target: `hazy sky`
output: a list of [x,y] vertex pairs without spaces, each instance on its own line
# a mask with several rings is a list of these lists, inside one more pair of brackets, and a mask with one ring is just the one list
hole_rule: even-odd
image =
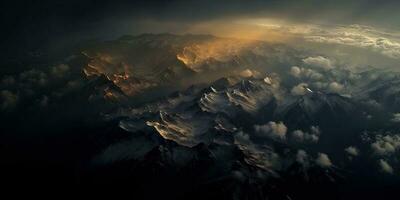
[[205,23],[211,21],[230,21],[247,18],[266,18],[283,19],[298,22],[308,22],[335,24],[361,24],[392,29],[400,26],[400,16],[398,12],[400,1],[392,0],[355,0],[351,1],[345,0],[296,0],[292,1],[286,0],[197,0],[148,0],[138,1],[120,0],[106,1],[84,0],[58,1],[45,0],[41,1],[27,0],[23,1],[1,1],[2,25],[6,31],[2,31],[2,46],[14,49],[23,48],[34,48],[42,44],[53,43],[61,38],[68,38],[114,37],[123,34],[136,34],[144,32],[173,32],[188,31],[193,25]]

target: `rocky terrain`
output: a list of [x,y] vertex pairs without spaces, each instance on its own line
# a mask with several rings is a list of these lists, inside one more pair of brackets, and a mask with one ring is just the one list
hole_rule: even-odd
[[[67,181],[80,186],[92,185],[133,187],[136,192],[151,198],[163,197],[173,199],[198,199],[211,198],[234,199],[333,199],[358,196],[360,188],[369,188],[382,181],[389,189],[398,182],[400,136],[397,132],[400,124],[400,99],[399,74],[381,69],[356,70],[334,63],[336,59],[310,52],[305,52],[283,45],[251,40],[243,40],[202,35],[145,34],[137,36],[125,36],[116,40],[92,43],[75,49],[71,56],[52,65],[3,76],[1,84],[1,119],[6,123],[2,128],[4,140],[17,141],[17,145],[3,146],[9,151],[13,151],[21,157],[10,158],[9,167],[19,164],[28,156],[33,160],[52,160],[57,167],[60,161],[64,169],[53,169],[55,173],[70,175],[72,170],[75,178]],[[20,146],[32,150],[28,155],[17,151]],[[29,137],[29,143],[16,136],[17,132]],[[30,173],[35,167],[27,169],[20,165],[17,169]],[[45,133],[36,139],[31,135],[38,132]],[[383,189],[379,187],[375,192],[379,195]],[[47,171],[38,164],[37,170]],[[24,111],[24,117],[17,114]],[[160,193],[150,193],[155,190]]]

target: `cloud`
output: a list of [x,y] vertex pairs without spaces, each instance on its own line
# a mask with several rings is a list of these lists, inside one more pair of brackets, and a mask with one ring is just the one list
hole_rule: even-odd
[[[303,39],[308,42],[326,44],[331,44],[349,46],[369,50],[390,58],[400,59],[400,34],[397,32],[386,30],[382,31],[370,26],[364,26],[356,24],[352,25],[330,25],[326,24],[322,25],[312,24],[300,24],[286,23],[275,20],[271,22],[265,21],[261,23],[255,23],[255,24],[271,31],[281,32],[280,33]],[[308,59],[313,63],[319,63],[315,60],[324,60],[322,59]],[[329,62],[325,62],[326,66],[330,66]]]
[[329,83],[324,82],[320,81],[316,81],[316,82],[311,83],[314,88],[322,90],[328,88],[329,84]]
[[316,164],[320,166],[320,167],[324,167],[324,168],[332,166],[332,163],[327,154],[322,153],[318,153],[318,156],[316,160],[315,159]]
[[319,136],[314,134],[305,134],[305,140],[308,141],[315,143],[317,143],[319,140]]
[[291,133],[293,139],[299,142],[310,142],[314,143],[318,142],[319,138],[319,136],[315,134],[311,134],[306,132],[304,132],[301,130],[296,130]]
[[255,125],[254,128],[256,132],[257,132],[259,136],[274,138],[285,139],[286,137],[287,128],[283,122],[275,122],[271,121],[266,124],[262,125]]
[[297,151],[296,157],[296,161],[302,164],[305,164],[307,160],[308,156],[306,152],[306,151],[300,149],[300,150]]
[[367,33],[361,29],[356,29],[350,26],[351,27],[343,27],[335,28],[330,31],[325,31],[324,34],[313,34],[304,37],[308,41],[322,43],[334,44],[338,44],[356,47],[361,48],[369,49],[373,51],[378,52],[388,57],[397,59],[400,58],[400,43],[392,39],[386,38],[376,31]]
[[319,135],[321,134],[321,131],[319,127],[317,126],[311,126],[310,129],[312,134]]
[[240,76],[245,78],[252,77],[253,76],[253,72],[251,70],[247,69],[245,70],[243,70],[239,72],[239,74]]
[[380,156],[384,155],[388,155],[392,154],[397,151],[400,147],[400,136],[398,135],[388,135],[384,136],[380,135],[377,135],[374,142],[371,145],[371,147],[373,151],[376,155],[380,155]]
[[400,122],[400,113],[395,113],[394,112],[393,117],[391,120],[392,122],[396,122],[396,123]]
[[400,58],[400,50],[399,35],[396,33],[391,33],[387,31],[380,31],[374,27],[366,26],[356,25],[342,26],[324,27],[318,26],[314,26],[310,31],[303,35],[304,39],[311,42],[331,44],[337,44],[349,46],[366,49],[376,52],[388,57],[397,59]]
[[393,174],[393,170],[394,171],[392,167],[391,166],[388,162],[382,159],[380,159],[379,162],[379,166],[380,166],[382,171],[386,173]]
[[315,57],[308,57],[302,60],[303,62],[311,67],[325,69],[323,70],[328,70],[334,68],[333,66],[333,62],[329,59],[322,56],[317,56]]
[[252,143],[249,137],[249,135],[241,131],[239,132],[234,135],[235,143],[240,144],[248,145],[252,145]]
[[76,89],[83,86],[83,84],[84,84],[82,80],[71,80],[66,83],[66,88],[69,89]]
[[64,64],[60,64],[60,65],[52,67],[51,70],[51,74],[54,76],[61,77],[63,76],[70,71],[70,69],[69,65]]
[[345,87],[344,85],[340,83],[335,81],[331,82],[315,81],[317,82],[314,82],[310,83],[312,87],[316,89],[325,91],[333,93],[342,93],[344,91]]
[[356,147],[350,146],[346,148],[345,147],[345,152],[349,154],[351,156],[358,156],[359,152],[359,151]]
[[292,68],[291,66],[290,73],[291,75],[298,78],[302,78],[314,80],[318,80],[323,79],[324,76],[320,73],[313,71],[315,70],[303,68],[297,66],[293,66]]
[[301,141],[304,141],[304,135],[305,133],[301,130],[296,130],[292,132],[292,136],[295,140],[303,142]]
[[296,77],[300,77],[301,73],[301,69],[299,67],[295,66],[293,66],[292,68],[291,66],[290,73],[290,74]]
[[339,93],[343,90],[344,86],[342,84],[335,82],[331,82],[328,87],[328,90],[331,92],[335,93]]
[[381,141],[380,142],[376,142],[371,144],[371,146],[373,150],[376,154],[381,155],[390,154],[395,152],[395,149],[393,145],[387,142]]
[[47,74],[41,71],[34,69],[26,71],[25,71],[20,74],[19,77],[19,78],[21,82],[29,87],[34,86],[32,85],[44,86],[47,82]]
[[18,96],[10,91],[6,90],[2,90],[0,93],[1,105],[1,109],[4,110],[9,110],[15,108],[17,104],[18,100]]
[[308,84],[306,83],[301,83],[297,85],[292,88],[291,93],[293,95],[297,96],[301,96],[306,94],[310,92],[310,90],[308,88]]

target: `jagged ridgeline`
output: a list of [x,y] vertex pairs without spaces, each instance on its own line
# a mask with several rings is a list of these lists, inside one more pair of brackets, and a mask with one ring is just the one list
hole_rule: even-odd
[[172,90],[178,88],[184,88],[197,83],[209,83],[219,78],[241,73],[245,76],[252,76],[253,71],[248,69],[263,69],[270,63],[280,64],[289,61],[284,58],[279,58],[274,55],[283,55],[289,48],[285,49],[279,45],[273,45],[258,41],[245,40],[224,38],[220,38],[209,35],[188,35],[180,36],[168,34],[155,35],[149,34],[137,36],[124,36],[117,40],[113,41],[102,42],[83,49],[82,53],[89,58],[89,62],[84,69],[85,74],[90,77],[104,75],[123,91],[126,96],[133,96],[156,90],[161,88],[164,90]]
[[[364,139],[373,136],[373,131],[395,125],[382,123],[383,119],[390,120],[397,108],[396,98],[398,94],[392,85],[396,82],[398,75],[382,70],[351,70],[343,66],[334,66],[329,58],[310,52],[302,52],[286,46],[258,41],[222,38],[206,35],[188,35],[180,36],[164,34],[158,35],[125,36],[115,41],[101,43],[84,51],[90,62],[83,70],[88,78],[104,76],[114,84],[128,103],[105,115],[107,120],[117,120],[120,131],[131,134],[125,141],[110,144],[93,160],[100,165],[120,167],[128,164],[148,163],[148,169],[160,168],[150,163],[160,162],[167,177],[181,173],[185,174],[178,184],[183,184],[187,177],[194,177],[192,166],[203,176],[197,183],[208,183],[198,188],[199,192],[228,182],[234,188],[262,184],[269,193],[257,194],[261,198],[269,196],[303,195],[313,187],[329,192],[347,180],[365,176],[365,170],[352,175],[348,172],[362,165],[372,170],[377,157],[363,156],[353,161],[361,149],[372,156],[374,150],[367,150],[373,141]],[[232,198],[249,196],[248,190],[239,190],[238,194],[234,193]],[[133,103],[141,96],[152,96],[150,101],[143,101],[139,104]],[[273,187],[284,187],[285,191],[274,191]],[[297,183],[303,184],[301,188],[293,187]],[[372,172],[371,179],[380,175]]]
[[[399,74],[379,69],[355,70],[342,65],[333,58],[317,53],[292,48],[285,45],[269,43],[263,41],[216,37],[209,35],[144,34],[137,36],[125,36],[115,40],[95,42],[79,46],[79,53],[68,57],[48,69],[33,69],[3,80],[4,84],[17,84],[1,94],[8,96],[10,106],[14,98],[17,105],[7,107],[7,118],[25,125],[23,131],[46,131],[52,136],[57,129],[60,140],[71,142],[65,144],[78,147],[78,153],[64,153],[74,165],[83,166],[76,171],[80,184],[116,183],[140,185],[146,195],[155,188],[168,194],[168,198],[213,198],[207,195],[221,196],[230,199],[293,199],[312,196],[326,198],[326,194],[334,194],[341,185],[349,183],[365,184],[366,178],[372,184],[379,182],[382,174],[391,174],[397,170],[400,135],[396,134],[399,127],[400,105]],[[26,112],[24,118],[12,117],[22,110]],[[396,182],[399,178],[394,175],[387,179]],[[325,192],[322,196],[314,192],[316,189]],[[32,91],[44,91],[41,95]]]

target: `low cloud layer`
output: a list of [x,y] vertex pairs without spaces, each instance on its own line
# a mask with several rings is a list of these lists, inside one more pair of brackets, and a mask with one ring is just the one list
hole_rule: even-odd
[[399,123],[400,121],[400,113],[395,113],[394,112],[393,117],[391,120],[392,122]]
[[304,59],[303,60],[304,64],[309,65],[311,67],[317,68],[321,68],[325,70],[328,70],[334,68],[333,62],[329,59],[322,56],[317,56],[315,57],[308,57]]
[[373,151],[376,155],[382,156],[383,155],[389,155],[395,153],[400,147],[400,136],[398,135],[384,135],[386,136],[381,135],[377,135],[374,142],[370,144]]
[[328,87],[329,91],[335,93],[340,93],[344,88],[344,86],[343,85],[339,83],[334,81],[335,82],[331,82]]
[[300,142],[307,142],[314,143],[318,142],[319,138],[319,135],[311,133],[311,134],[307,132],[303,132],[302,130],[294,130],[291,135],[294,140]]
[[70,70],[70,69],[69,65],[64,64],[60,64],[60,65],[55,66],[51,68],[51,73],[53,76],[60,77],[65,76]]
[[291,67],[290,74],[293,76],[297,78],[303,79],[316,80],[320,80],[324,78],[324,76],[320,73],[308,68],[304,68],[296,66],[292,66],[294,67]]
[[286,137],[287,128],[283,122],[275,122],[271,121],[266,124],[262,125],[255,125],[254,128],[257,134],[262,137],[268,137],[272,138],[285,139]]
[[383,172],[391,174],[393,174],[393,170],[394,171],[391,165],[386,161],[382,159],[379,160],[379,165],[382,171]]
[[301,96],[306,94],[310,92],[311,92],[309,88],[308,89],[308,84],[306,83],[301,83],[295,86],[291,89],[291,94],[297,96]]
[[305,152],[307,151],[302,150],[298,150],[296,156],[296,161],[302,164],[306,164],[308,157],[307,153]]
[[359,151],[356,147],[352,146],[350,146],[346,148],[345,151],[345,152],[351,156],[358,156],[359,152]]
[[315,161],[317,165],[319,165],[321,167],[328,168],[326,167],[331,167],[332,165],[332,163],[327,154],[323,153],[318,153],[318,156]]
[[[314,30],[310,35],[305,36],[306,40],[319,43],[338,44],[368,49],[373,51],[378,52],[388,57],[393,58],[400,59],[400,43],[394,39],[387,38],[385,34],[371,27],[365,26],[355,25],[350,26],[333,28],[332,30],[324,30],[318,29]],[[319,34],[318,30],[320,30]]]
[[[381,30],[374,27],[356,24],[348,25],[332,25],[308,24],[303,24],[289,23],[276,20],[259,20],[251,23],[270,31],[275,31],[282,34],[285,33],[297,38],[300,38],[308,42],[320,44],[339,45],[363,49],[378,53],[384,56],[395,59],[400,59],[400,34],[397,32],[389,30]],[[333,63],[321,56],[305,58],[304,62],[312,66],[321,67],[328,69],[332,68]]]

